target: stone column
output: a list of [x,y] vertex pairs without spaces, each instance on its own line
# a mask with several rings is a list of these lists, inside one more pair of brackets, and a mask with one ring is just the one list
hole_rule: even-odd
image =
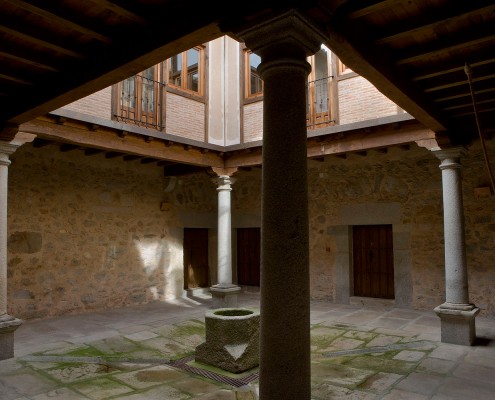
[[305,58],[318,50],[323,40],[312,24],[295,12],[289,12],[238,34],[250,49],[262,58],[258,70],[264,82],[262,178],[261,265],[260,377],[260,400],[309,400],[311,396],[310,342],[309,254],[309,238],[307,172],[306,85],[310,67]]
[[14,331],[20,326],[22,321],[7,314],[7,209],[8,187],[8,167],[10,164],[9,156],[16,150],[18,146],[5,142],[0,142],[0,360],[11,358],[14,356]]
[[464,224],[461,169],[460,159],[466,152],[465,148],[457,147],[434,151],[435,155],[441,160],[440,168],[442,172],[445,250],[445,272],[446,302],[434,309],[441,320],[441,342],[465,345],[472,345],[476,339],[475,324],[475,317],[481,310],[469,302],[467,266],[466,259]]
[[231,234],[231,185],[234,179],[227,175],[221,175],[213,181],[218,185],[217,189],[218,195],[218,219],[217,238],[218,244],[217,283],[210,288],[213,300],[212,304],[212,308],[237,307],[237,296],[241,288],[233,284],[232,275],[232,257]]

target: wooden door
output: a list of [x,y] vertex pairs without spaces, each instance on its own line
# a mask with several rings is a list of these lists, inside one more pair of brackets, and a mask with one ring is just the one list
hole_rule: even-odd
[[383,298],[390,299],[394,298],[394,279],[393,256],[392,225],[369,225],[365,226],[353,226],[353,256],[354,278],[354,295],[364,297]]
[[260,286],[260,228],[237,228],[237,276],[238,285],[255,286]]
[[184,251],[184,289],[204,288],[209,286],[208,246],[208,229],[204,228],[184,228],[184,235],[183,247]]

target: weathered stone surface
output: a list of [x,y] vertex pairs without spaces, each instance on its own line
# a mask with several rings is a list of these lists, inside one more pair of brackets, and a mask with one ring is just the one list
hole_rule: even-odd
[[195,361],[215,366],[227,371],[235,373],[239,373],[255,367],[259,365],[259,331],[260,313],[257,311],[239,308],[223,308],[207,311],[205,315],[206,337],[206,341],[196,347]]

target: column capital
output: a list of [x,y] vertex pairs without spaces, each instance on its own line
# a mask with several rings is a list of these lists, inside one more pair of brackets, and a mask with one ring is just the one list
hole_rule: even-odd
[[235,182],[235,178],[233,178],[227,175],[222,175],[211,180],[217,185],[217,189],[218,191],[223,190],[232,190],[231,185]]
[[432,151],[437,158],[442,161],[449,159],[458,161],[462,158],[467,154],[467,149],[464,147],[459,146],[459,147],[442,148],[436,149],[432,149]]
[[[246,44],[247,47],[259,55],[263,58],[271,56],[274,52],[277,59],[279,55],[286,53],[302,52],[306,57],[314,54],[325,40],[325,36],[323,32],[319,30],[316,24],[304,17],[295,10],[291,10],[285,13],[257,24],[248,27],[237,34]],[[279,52],[274,51],[278,48]]]

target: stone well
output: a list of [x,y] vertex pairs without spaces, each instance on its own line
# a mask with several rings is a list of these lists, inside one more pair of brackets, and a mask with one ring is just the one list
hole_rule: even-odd
[[260,313],[249,309],[239,308],[220,308],[207,311],[205,315],[206,338],[205,342],[196,347],[195,361],[214,366],[227,371],[235,373],[239,373],[255,367],[259,365],[259,333]]

